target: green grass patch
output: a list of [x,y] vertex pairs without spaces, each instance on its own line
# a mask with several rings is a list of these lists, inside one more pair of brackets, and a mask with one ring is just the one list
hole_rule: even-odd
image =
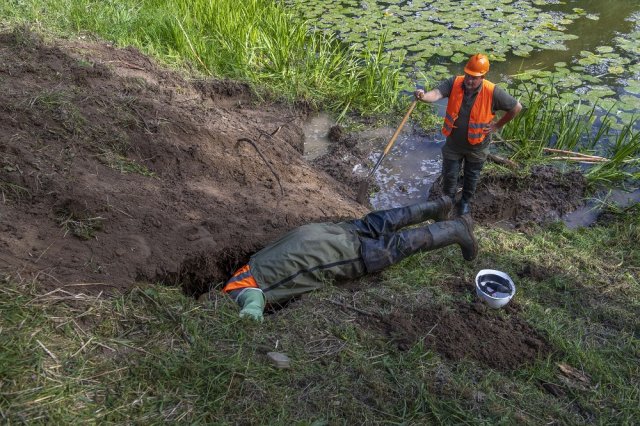
[[[16,184],[6,181],[0,180],[0,192],[3,202],[7,200],[7,199],[18,200],[29,197],[31,195],[28,189]],[[9,172],[13,171],[11,166],[5,166],[4,169]]]
[[57,214],[56,218],[60,226],[64,231],[64,235],[70,234],[84,240],[89,240],[95,238],[95,234],[103,229],[104,218],[98,216],[92,217],[86,214],[78,214],[74,212],[70,212],[62,208]]
[[139,163],[120,154],[109,151],[104,151],[100,156],[100,158],[107,166],[124,174],[133,173],[148,177],[154,177],[157,175],[144,165]]
[[397,95],[401,56],[393,57],[383,51],[386,35],[382,34],[377,40],[356,49],[341,42],[333,34],[313,30],[309,23],[296,19],[281,2],[269,0],[255,0],[239,2],[230,0],[204,1],[131,0],[117,1],[74,0],[37,0],[27,2],[9,1],[0,6],[0,12],[4,21],[13,24],[37,24],[46,30],[52,30],[59,34],[77,34],[92,33],[123,46],[133,45],[167,63],[192,68],[203,74],[230,78],[249,82],[264,95],[304,100],[313,105],[340,113],[350,110],[372,113],[388,112],[398,105]]

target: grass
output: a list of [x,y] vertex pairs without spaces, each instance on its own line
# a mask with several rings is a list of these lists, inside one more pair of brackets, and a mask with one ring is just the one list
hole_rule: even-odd
[[[378,115],[402,113],[408,101],[400,96],[400,76],[403,59],[385,53],[386,34],[358,49],[341,43],[334,34],[314,31],[308,23],[297,20],[281,2],[269,0],[234,1],[230,0],[204,1],[130,0],[116,1],[73,0],[33,0],[28,2],[12,1],[0,5],[0,13],[6,23],[36,25],[59,34],[94,34],[123,46],[133,45],[167,63],[193,69],[202,74],[246,81],[263,95],[305,102],[316,108],[333,111],[341,121],[347,114]],[[633,120],[620,131],[612,131],[609,116],[597,117],[597,108],[563,104],[551,80],[545,93],[526,86],[521,96],[527,109],[502,131],[503,138],[516,143],[514,157],[527,163],[544,162],[543,148],[551,146],[560,149],[590,152],[604,146],[603,154],[612,160],[587,170],[587,176],[592,182],[610,185],[640,177],[637,166],[640,148],[640,132],[633,127]],[[432,109],[421,106],[415,114],[422,125],[439,127],[440,120],[433,120]],[[68,121],[72,128],[77,116],[72,110]]]
[[29,2],[11,1],[0,4],[0,13],[5,23],[34,25],[66,35],[92,33],[123,46],[135,46],[167,63],[192,68],[203,74],[230,78],[249,82],[264,95],[281,97],[291,100],[302,100],[314,106],[344,114],[349,110],[368,114],[389,112],[398,106],[398,78],[402,58],[393,58],[384,52],[384,37],[360,50],[344,45],[334,35],[314,31],[307,23],[296,20],[281,2],[269,0],[252,0],[239,2],[230,0],[205,1],[167,0],[122,1],[66,0],[34,0]]
[[[0,194],[3,202],[6,202],[7,199],[16,200],[27,198],[31,195],[28,189],[16,184],[6,181],[0,180]],[[5,171],[12,171],[12,166],[5,166]]]
[[137,162],[118,153],[115,153],[109,150],[104,150],[102,154],[99,157],[107,166],[124,174],[133,173],[148,177],[156,177],[156,174],[150,170],[144,165]]
[[552,81],[545,86],[547,91],[539,91],[525,87],[523,93],[518,94],[525,107],[522,113],[515,117],[501,132],[501,137],[506,140],[513,153],[513,159],[531,163],[549,162],[549,156],[545,154],[545,148],[552,148],[605,157],[608,161],[595,164],[585,170],[587,179],[594,184],[614,185],[626,181],[637,181],[640,177],[640,170],[638,166],[640,159],[640,131],[635,126],[635,119],[623,126],[621,130],[614,130],[611,125],[615,121],[610,112],[599,116],[597,112],[597,105],[587,109],[562,103]]
[[[7,423],[143,422],[147,423],[284,424],[429,424],[434,423],[539,424],[553,421],[564,423],[632,424],[640,415],[638,401],[640,285],[638,278],[639,253],[634,249],[640,234],[640,210],[638,206],[622,211],[612,211],[612,223],[574,231],[557,224],[527,236],[498,229],[479,229],[481,255],[473,262],[461,261],[458,248],[451,247],[414,256],[353,292],[334,287],[313,294],[268,317],[262,325],[237,317],[237,307],[225,297],[215,296],[210,303],[200,303],[182,294],[177,288],[141,284],[125,294],[109,296],[82,294],[82,287],[62,287],[46,292],[17,275],[5,276],[0,289],[0,326],[2,342],[0,369],[0,419]],[[489,265],[517,277],[519,313],[489,312],[485,315],[521,316],[548,339],[554,350],[550,356],[513,371],[496,371],[467,358],[456,362],[443,357],[422,339],[400,351],[390,339],[366,326],[367,316],[337,305],[333,301],[381,315],[454,305],[463,296],[452,294],[442,283],[455,276],[471,283],[476,270]],[[265,357],[267,351],[286,352],[292,361],[291,370],[276,370]],[[577,375],[563,375],[560,365]],[[533,272],[517,275],[527,265]]]
[[[197,303],[176,288],[142,284],[123,294],[85,294],[81,283],[47,290],[17,273],[3,276],[0,291],[0,419],[5,423],[89,423],[332,424],[407,424],[460,423],[509,424],[574,423],[632,424],[640,415],[638,315],[640,311],[639,257],[640,215],[638,207],[612,212],[613,222],[573,232],[558,224],[530,235],[479,228],[482,251],[476,262],[463,262],[456,247],[418,255],[369,280],[359,291],[328,288],[268,317],[262,325],[238,318],[236,305],[221,297],[208,304]],[[238,78],[257,84],[267,84],[272,92],[344,113],[349,109],[379,111],[394,107],[384,99],[396,99],[395,63],[375,43],[360,54],[291,20],[277,3],[262,1],[233,2],[31,1],[11,1],[0,4],[1,15],[11,22],[27,21],[64,32],[95,33],[121,44],[132,44],[169,62],[198,68],[199,72]],[[359,314],[332,302],[358,307],[381,316],[439,308],[455,309],[455,302],[475,300],[470,290],[463,295],[452,293],[444,284],[453,278],[472,283],[476,270],[490,266],[517,276],[519,313],[491,312],[486,315],[521,317],[549,339],[553,353],[515,371],[496,371],[472,360],[450,361],[428,344],[427,335],[400,351],[389,336],[371,329]],[[553,141],[575,150],[585,141],[574,134],[590,128],[572,111],[554,110],[552,97],[528,101],[528,110],[505,129],[504,137],[522,142],[521,158],[539,158],[543,142]],[[636,154],[637,135],[629,128],[609,148],[622,168]],[[33,105],[65,113],[67,94],[50,91],[35,99]],[[99,218],[76,218],[61,215],[60,225],[89,237]],[[292,360],[292,370],[276,370],[264,355],[273,350],[287,353]],[[122,171],[146,172],[126,161]],[[0,182],[0,190],[21,192],[20,188]],[[570,367],[575,376],[563,374],[560,365]],[[556,395],[543,386],[553,384]],[[521,273],[525,265],[535,272]]]

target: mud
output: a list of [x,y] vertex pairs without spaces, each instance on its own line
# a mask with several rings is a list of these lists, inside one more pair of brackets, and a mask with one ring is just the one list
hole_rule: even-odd
[[349,198],[351,189],[302,160],[304,137],[300,125],[307,115],[306,107],[257,102],[248,88],[235,82],[211,80],[189,80],[163,68],[134,49],[117,49],[107,44],[61,41],[46,43],[27,30],[0,34],[0,216],[0,269],[23,279],[34,279],[43,286],[88,292],[127,288],[138,280],[181,285],[190,295],[204,291],[209,283],[221,281],[249,255],[287,230],[307,222],[359,216],[367,210]]
[[534,329],[512,309],[511,313],[503,311],[492,311],[479,301],[474,303],[459,303],[449,307],[428,307],[408,313],[397,311],[387,317],[369,318],[361,322],[361,326],[372,328],[394,344],[401,350],[407,350],[413,345],[422,340],[426,349],[434,350],[446,358],[456,361],[468,359],[497,370],[506,371],[516,369],[533,362],[538,358],[545,356],[551,352],[551,347],[546,338]]
[[[331,129],[329,153],[309,163],[303,159],[304,135],[301,126],[309,113],[307,106],[258,101],[247,86],[230,81],[190,79],[161,66],[134,49],[117,49],[108,44],[84,41],[45,42],[26,29],[0,34],[0,272],[19,280],[31,280],[43,290],[61,287],[70,292],[105,293],[127,290],[140,281],[181,286],[186,293],[195,296],[224,281],[248,256],[285,232],[304,223],[359,217],[369,209],[354,200],[361,179],[352,172],[367,163],[368,153],[361,150],[358,138],[339,128]],[[514,369],[548,352],[549,346],[541,336],[520,318],[515,302],[502,314],[485,311],[482,305],[458,304],[449,309],[425,309],[407,314],[399,313],[366,324],[394,341],[402,350],[423,338],[427,346],[454,360],[470,358],[500,370]],[[508,223],[514,226],[551,220],[580,204],[585,182],[579,174],[562,174],[548,168],[521,177],[484,174],[473,209],[475,219],[484,223]]]
[[[583,175],[577,171],[563,172],[549,166],[539,166],[533,168],[529,174],[502,174],[485,170],[481,173],[481,178],[471,205],[473,220],[486,225],[494,224],[504,227],[525,230],[533,226],[556,221],[566,214],[575,210],[583,205],[587,188],[587,182]],[[441,178],[435,182],[430,195],[431,199],[442,195]]]

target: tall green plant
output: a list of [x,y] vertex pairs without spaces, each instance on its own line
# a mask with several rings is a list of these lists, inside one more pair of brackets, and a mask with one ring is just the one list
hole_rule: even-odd
[[332,33],[313,31],[308,24],[297,19],[278,1],[266,0],[33,0],[29,2],[14,1],[0,5],[0,13],[11,22],[36,22],[59,31],[81,33],[91,32],[123,46],[133,45],[170,63],[178,65],[189,64],[204,74],[242,80],[267,89],[273,94],[290,99],[304,99],[313,105],[338,111],[353,109],[365,113],[388,112],[397,106],[398,77],[402,59],[391,58],[384,50],[384,36],[361,51],[345,45]]
[[587,176],[591,181],[612,183],[630,178],[637,179],[640,175],[638,171],[640,148],[640,132],[634,128],[635,119],[618,131],[614,130],[611,125],[610,111],[599,115],[597,105],[587,109],[577,106],[563,103],[554,88],[553,80],[546,85],[546,91],[540,91],[534,87],[524,87],[519,95],[525,107],[523,112],[514,119],[502,132],[502,137],[511,142],[515,150],[514,157],[522,160],[534,162],[545,161],[543,155],[546,147],[591,154],[597,150],[598,154],[609,159],[588,169]]

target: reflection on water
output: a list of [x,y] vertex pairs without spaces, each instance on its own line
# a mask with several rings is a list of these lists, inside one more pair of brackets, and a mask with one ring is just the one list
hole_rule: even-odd
[[328,134],[329,130],[335,123],[328,114],[322,113],[318,113],[309,118],[303,125],[303,130],[305,135],[304,152],[304,157],[308,162],[326,153],[328,148],[329,142]]
[[[617,0],[613,1],[593,0],[574,0],[559,4],[550,4],[541,7],[548,11],[559,11],[569,14],[573,13],[574,8],[584,9],[586,13],[598,14],[599,20],[577,19],[572,23],[567,25],[567,33],[578,35],[577,39],[564,41],[567,50],[555,50],[533,51],[525,58],[507,54],[507,60],[503,62],[492,62],[491,74],[498,75],[515,75],[525,70],[536,69],[548,69],[553,71],[555,63],[560,62],[571,63],[573,58],[580,57],[580,51],[594,51],[597,46],[610,46],[618,33],[628,34],[633,28],[634,24],[629,18],[632,14],[640,9],[640,2],[636,0]],[[608,79],[609,84],[615,84],[615,75]]]
[[[595,222],[601,210],[602,202],[594,200],[589,200],[585,206],[570,213],[561,218],[568,228],[573,229],[590,225]],[[622,208],[629,206],[636,203],[640,202],[640,190],[636,190],[632,192],[628,192],[619,190],[612,190],[604,199],[607,203],[616,205]]]
[[[418,136],[408,129],[399,136],[394,145],[375,174],[375,180],[380,190],[372,195],[371,202],[374,209],[385,209],[427,200],[431,186],[440,173],[441,165],[441,154],[442,140],[439,144],[436,140]],[[385,147],[382,145],[373,150],[371,156],[372,161],[375,162]]]

